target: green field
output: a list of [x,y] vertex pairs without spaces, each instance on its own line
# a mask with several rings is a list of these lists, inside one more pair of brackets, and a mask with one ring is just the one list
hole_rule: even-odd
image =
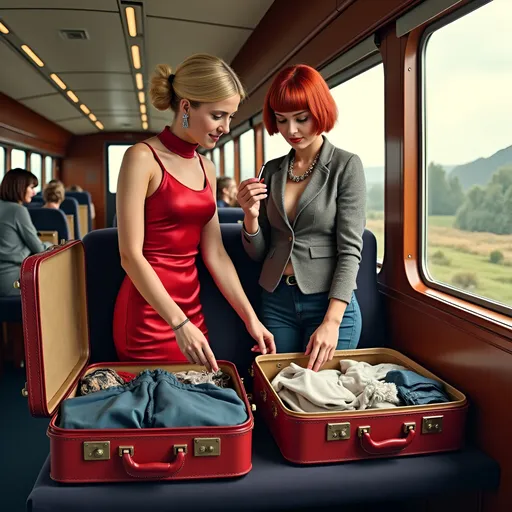
[[[466,290],[474,294],[500,302],[506,305],[512,306],[512,235],[498,235],[487,233],[466,232],[453,228],[454,216],[431,216],[428,220],[427,253],[427,271],[433,280]],[[376,235],[378,247],[378,257],[381,261],[384,253],[384,224],[382,212],[369,212],[366,226]],[[490,262],[490,253],[496,250],[500,251],[503,257],[499,264]]]

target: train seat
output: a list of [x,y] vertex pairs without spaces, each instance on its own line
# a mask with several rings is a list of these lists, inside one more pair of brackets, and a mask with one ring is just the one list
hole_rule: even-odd
[[[96,362],[115,360],[116,355],[112,340],[112,321],[115,302],[118,291],[125,274],[120,263],[116,228],[108,228],[94,231],[86,235],[83,240],[86,252],[88,305],[91,340],[91,361]],[[222,295],[199,256],[198,266],[201,289],[201,299],[209,332],[210,342],[217,358],[233,361],[243,373],[249,366],[253,355],[250,351],[253,341],[246,331],[243,323]],[[382,303],[377,288],[376,261],[376,241],[374,235],[366,229],[363,239],[364,244],[363,256],[357,281],[358,287],[356,294],[362,311],[363,328],[359,347],[382,346],[386,343]],[[246,255],[241,242],[241,224],[221,224],[221,232],[224,245],[236,268],[245,292],[258,313],[260,306],[260,289],[258,281],[262,265],[253,261]]]
[[242,208],[235,208],[228,207],[224,208],[219,208],[218,211],[219,223],[235,223],[242,222],[244,217],[244,213]]
[[35,227],[38,231],[57,231],[59,241],[64,239],[66,241],[70,239],[69,230],[66,215],[62,210],[56,209],[30,206],[28,209],[32,221]]
[[77,240],[81,238],[81,234],[79,218],[79,204],[77,200],[71,197],[66,197],[62,203],[61,202],[60,209],[67,215],[73,215],[74,233],[74,238]]

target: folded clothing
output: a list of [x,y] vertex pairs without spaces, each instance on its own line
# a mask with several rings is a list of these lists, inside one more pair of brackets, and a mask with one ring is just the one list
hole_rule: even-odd
[[396,385],[399,399],[406,405],[423,405],[435,403],[451,402],[450,398],[445,392],[443,384],[439,382],[409,370],[399,370],[397,371],[391,371],[387,373],[384,380],[389,383],[392,383]]
[[388,371],[404,369],[403,366],[385,363],[376,365],[350,360],[340,360],[340,370],[328,369],[316,372],[292,363],[281,371],[272,381],[272,386],[286,405],[293,411],[311,413],[329,411],[362,410],[373,408],[392,408],[397,406],[399,402],[395,385],[387,383],[381,381]]
[[158,369],[153,371],[145,370],[129,383],[82,396],[63,400],[60,412],[60,427],[67,429],[100,429],[193,427],[204,426],[227,426],[240,424],[246,421],[248,416],[245,404],[232,389],[224,389],[210,383],[192,385],[179,382],[176,376],[164,370]]

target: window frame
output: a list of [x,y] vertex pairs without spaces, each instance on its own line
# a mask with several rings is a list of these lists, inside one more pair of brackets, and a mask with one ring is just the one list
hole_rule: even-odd
[[[385,86],[385,64],[381,53],[377,52],[341,70],[337,73],[331,76],[326,82],[330,90],[351,80],[374,68],[379,65],[383,65],[384,81],[384,88]],[[377,272],[381,271],[385,257],[386,243],[385,237],[386,229],[386,185],[386,157],[384,160],[384,208],[383,212],[384,216],[384,250],[382,259],[377,258],[376,264]],[[386,113],[386,108],[385,95],[383,90],[384,98],[384,124],[383,131],[384,143],[386,139],[386,129],[385,125]]]
[[437,31],[450,24],[477,10],[481,7],[491,2],[493,0],[473,0],[427,26],[420,37],[418,45],[418,88],[417,92],[418,102],[418,164],[419,176],[418,199],[418,255],[418,271],[421,279],[427,287],[453,297],[512,318],[512,307],[508,307],[489,298],[485,298],[454,287],[446,283],[435,281],[428,271],[427,260],[428,238],[427,194],[426,135],[426,96],[425,92],[426,74],[426,51],[430,37]]

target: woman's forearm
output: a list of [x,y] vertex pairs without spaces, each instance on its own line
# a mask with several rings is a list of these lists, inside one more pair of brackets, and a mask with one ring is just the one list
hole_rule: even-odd
[[324,323],[335,323],[339,325],[341,324],[347,305],[347,303],[341,300],[336,299],[331,297],[327,311],[324,317]]
[[259,228],[259,224],[257,216],[256,218],[251,216],[245,215],[244,217],[243,224],[248,234],[252,235],[256,234]]
[[123,258],[122,265],[124,269],[134,285],[142,296],[169,325],[174,326],[178,325],[186,319],[186,316],[177,304],[169,295],[155,271],[146,259],[142,255],[129,258]]

